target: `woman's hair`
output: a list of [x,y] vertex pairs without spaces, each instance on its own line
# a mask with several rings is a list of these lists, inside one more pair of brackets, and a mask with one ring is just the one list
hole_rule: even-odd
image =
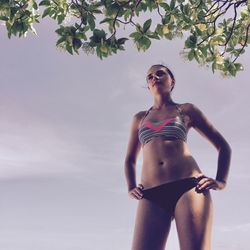
[[[162,64],[155,64],[150,67],[151,68],[157,66],[166,68],[167,71],[171,78],[174,83],[175,83],[175,79],[174,75],[170,69],[166,66]],[[171,90],[172,91],[174,87],[174,84]]]

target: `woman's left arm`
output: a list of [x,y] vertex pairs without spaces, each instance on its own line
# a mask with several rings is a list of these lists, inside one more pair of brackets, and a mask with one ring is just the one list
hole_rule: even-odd
[[204,114],[193,104],[189,104],[187,108],[187,112],[190,118],[191,124],[192,127],[213,144],[218,151],[218,162],[216,178],[215,179],[206,177],[201,180],[196,188],[201,191],[209,189],[223,189],[226,185],[227,180],[228,178],[229,170],[231,155],[231,149],[228,143],[225,139],[219,132],[208,120]]

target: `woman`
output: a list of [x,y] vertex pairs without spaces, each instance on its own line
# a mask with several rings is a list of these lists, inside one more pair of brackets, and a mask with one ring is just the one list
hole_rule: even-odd
[[[165,247],[172,219],[175,219],[178,235],[181,250],[211,250],[212,203],[209,189],[221,190],[225,187],[228,176],[231,153],[230,146],[219,132],[213,126],[199,109],[191,103],[177,104],[172,100],[171,93],[175,84],[175,79],[170,69],[163,65],[153,65],[148,71],[146,78],[149,90],[154,98],[154,105],[147,111],[143,111],[136,114],[133,119],[125,162],[125,171],[128,187],[129,197],[139,200],[133,239],[132,250],[161,250]],[[204,175],[191,155],[186,142],[187,133],[190,128],[193,128],[210,141],[218,151],[218,165],[216,179]],[[141,178],[141,184],[136,185],[136,161],[141,147],[143,151],[143,160]]]

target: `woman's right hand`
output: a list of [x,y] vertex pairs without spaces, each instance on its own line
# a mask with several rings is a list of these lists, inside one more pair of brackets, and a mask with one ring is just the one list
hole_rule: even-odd
[[142,184],[139,184],[138,186],[132,189],[128,192],[130,198],[139,200],[143,198],[143,191],[142,193],[143,188],[144,188]]

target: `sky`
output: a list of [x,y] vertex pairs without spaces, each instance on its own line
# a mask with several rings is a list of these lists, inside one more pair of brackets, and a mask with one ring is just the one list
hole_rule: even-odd
[[[94,56],[83,54],[72,56],[55,48],[57,38],[54,32],[56,27],[52,21],[42,20],[37,27],[38,37],[30,34],[25,38],[14,38],[8,40],[4,26],[0,25],[0,80],[0,206],[0,249],[9,250],[129,250],[131,245],[137,201],[128,198],[123,166],[132,116],[139,111],[148,109],[152,104],[152,98],[146,87],[145,76],[148,68],[153,64],[166,63],[175,74],[176,84],[172,98],[179,103],[191,102],[200,108],[214,125],[225,136],[232,148],[232,161],[228,185],[224,191],[212,191],[214,207],[213,242],[212,250],[245,250],[249,243],[250,223],[249,207],[250,203],[248,196],[249,191],[250,171],[247,163],[250,152],[249,141],[250,128],[249,97],[250,87],[249,82],[250,58],[249,49],[240,59],[246,69],[234,78],[222,78],[219,73],[213,74],[210,69],[198,66],[195,62],[187,62],[181,57],[180,52],[183,46],[183,41],[179,39],[172,41],[154,41],[150,49],[144,53],[138,53],[132,42],[127,45],[127,50],[102,61]],[[212,177],[216,174],[217,154],[216,149],[196,132],[191,130],[188,137],[188,145],[194,157],[205,174]],[[178,240],[174,222],[166,248],[173,250],[178,250]],[[137,163],[139,182],[142,162],[141,154]]]

